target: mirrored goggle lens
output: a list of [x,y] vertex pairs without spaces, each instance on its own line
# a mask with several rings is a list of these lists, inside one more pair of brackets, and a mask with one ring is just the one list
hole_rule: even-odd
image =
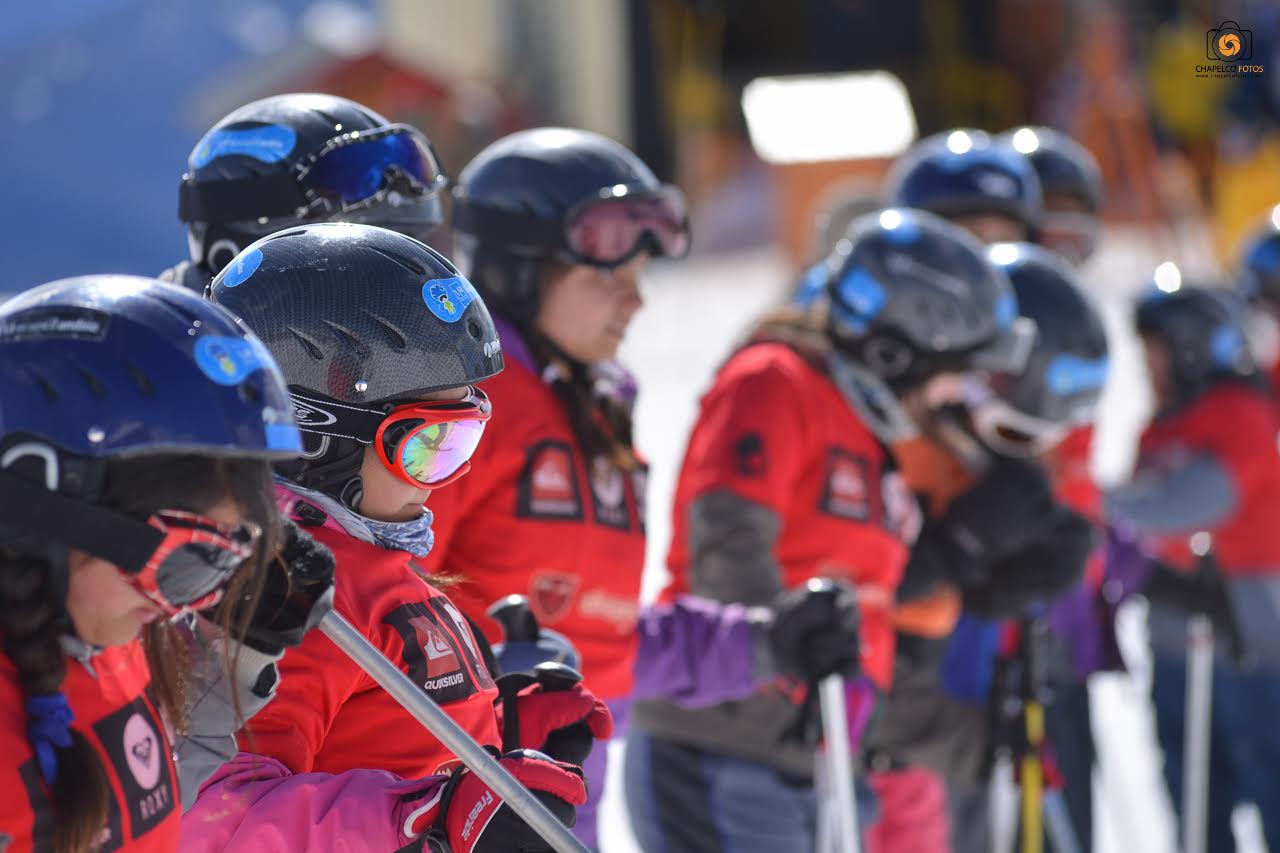
[[230,548],[210,543],[189,543],[170,553],[157,568],[156,581],[159,593],[171,604],[180,607],[207,607],[215,603],[223,587],[251,555],[252,550],[239,547]]
[[429,148],[416,130],[406,127],[379,134],[375,132],[366,137],[356,138],[336,146],[320,155],[304,176],[304,182],[308,189],[344,204],[354,204],[375,195],[388,182],[393,170],[408,179],[416,188],[425,193],[438,188],[444,183],[444,179]]
[[457,472],[472,456],[483,434],[486,421],[469,419],[436,423],[425,423],[413,428],[400,442],[395,458],[402,469],[413,479],[425,485],[437,483]]
[[603,264],[615,264],[627,259],[636,252],[642,240],[650,236],[664,256],[675,258],[683,257],[688,251],[690,242],[687,212],[682,194],[677,190],[671,189],[660,193],[609,198],[592,202],[574,214],[568,224],[566,237],[570,251],[585,261]]

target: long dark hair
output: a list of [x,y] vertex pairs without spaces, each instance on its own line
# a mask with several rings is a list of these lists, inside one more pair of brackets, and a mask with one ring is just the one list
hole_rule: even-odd
[[[264,537],[256,555],[229,584],[228,597],[259,594],[265,561],[278,547],[280,525],[271,493],[270,470],[266,462],[169,455],[117,460],[108,464],[100,504],[142,520],[159,509],[183,509],[201,513],[228,497],[237,503],[246,518],[263,526]],[[26,697],[60,694],[67,670],[67,660],[59,640],[64,603],[54,600],[60,586],[48,561],[0,548],[0,634],[3,638],[3,650],[16,669],[18,681]],[[72,728],[70,746],[56,749],[57,772],[49,792],[55,810],[54,849],[60,853],[76,853],[93,848],[107,819],[111,793],[110,784],[96,751],[83,736]],[[182,732],[187,718],[184,677],[188,664],[185,645],[169,620],[156,620],[145,629],[143,637],[155,698],[169,725]],[[231,608],[224,608],[223,629],[237,635],[245,628],[229,624]]]
[[[548,337],[537,329],[534,315],[509,318],[515,322],[524,336],[544,381],[564,406],[570,422],[570,427],[588,462],[602,456],[624,471],[634,470],[640,464],[634,448],[632,411],[628,403],[598,389],[591,366],[572,359]],[[544,294],[550,281],[566,273],[571,266],[558,260],[542,260],[536,272],[537,286]]]

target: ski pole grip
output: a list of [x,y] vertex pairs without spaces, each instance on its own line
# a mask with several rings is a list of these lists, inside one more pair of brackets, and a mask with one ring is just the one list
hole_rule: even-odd
[[390,661],[338,612],[330,609],[320,621],[319,629],[398,702],[469,769],[488,785],[512,810],[532,828],[558,853],[589,853],[586,849],[539,799],[521,784],[404,673]]

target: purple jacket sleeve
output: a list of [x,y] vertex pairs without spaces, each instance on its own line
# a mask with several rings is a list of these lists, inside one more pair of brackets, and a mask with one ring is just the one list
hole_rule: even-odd
[[365,849],[372,850],[397,850],[413,841],[410,825],[430,818],[429,812],[437,807],[447,776],[434,776],[419,780],[403,780],[386,771],[354,770],[335,775],[320,773],[294,774],[273,758],[242,752],[212,775],[193,805],[183,816],[180,849],[187,853],[226,851],[276,851]]
[[639,642],[635,670],[635,696],[637,700],[664,699],[692,708],[743,699],[755,694],[774,677],[770,666],[757,651],[760,632],[767,619],[760,610],[683,595],[673,603],[652,606],[643,610],[638,624]]

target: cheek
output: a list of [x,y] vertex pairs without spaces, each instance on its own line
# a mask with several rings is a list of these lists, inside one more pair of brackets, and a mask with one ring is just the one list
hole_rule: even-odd
[[118,645],[129,641],[141,627],[139,608],[150,609],[147,599],[133,589],[114,567],[102,560],[92,560],[71,573],[68,589],[67,609],[78,632],[85,641],[101,645]]

